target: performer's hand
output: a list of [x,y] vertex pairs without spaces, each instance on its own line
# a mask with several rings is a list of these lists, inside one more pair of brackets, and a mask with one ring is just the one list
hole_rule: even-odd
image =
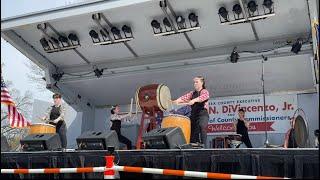
[[175,104],[179,104],[177,102],[177,100],[171,100],[171,103]]
[[59,122],[59,119],[57,119],[52,122],[57,123]]
[[193,105],[195,102],[192,100],[191,100],[187,103],[189,105]]

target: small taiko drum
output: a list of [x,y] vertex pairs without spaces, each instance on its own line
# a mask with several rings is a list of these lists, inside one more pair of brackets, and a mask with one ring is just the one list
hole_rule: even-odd
[[236,148],[239,147],[239,146],[242,142],[242,135],[240,134],[231,134],[233,135],[228,135],[228,140],[229,138],[230,145],[232,148]]
[[189,118],[188,117],[176,114],[171,114],[163,118],[161,125],[162,128],[175,127],[179,127],[181,128],[187,143],[190,143],[191,127],[191,123]]
[[56,133],[56,127],[53,125],[42,123],[34,123],[36,124],[32,124],[30,127],[29,135],[30,134],[36,134],[51,133],[53,134]]
[[136,94],[136,98],[138,101],[138,105],[143,112],[151,116],[152,116],[158,111],[166,111],[169,107],[171,104],[171,96],[169,88],[166,85],[162,84],[153,84],[145,86],[144,86],[137,89]]

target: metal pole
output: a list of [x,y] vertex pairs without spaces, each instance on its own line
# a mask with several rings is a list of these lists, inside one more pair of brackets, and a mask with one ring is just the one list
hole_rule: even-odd
[[265,97],[265,93],[264,78],[264,61],[265,61],[268,59],[262,55],[262,72],[261,79],[262,83],[263,97],[263,110],[264,114],[265,130],[265,142],[264,144],[266,148],[269,144],[267,130],[267,125],[266,112],[265,107],[266,109]]

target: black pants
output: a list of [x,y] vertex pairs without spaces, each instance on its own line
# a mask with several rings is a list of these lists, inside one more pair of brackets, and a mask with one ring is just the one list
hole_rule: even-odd
[[111,127],[111,130],[115,130],[117,134],[119,142],[124,143],[122,144],[126,144],[128,150],[132,149],[132,143],[129,139],[122,135],[121,136],[121,132],[120,128],[115,128]]
[[244,134],[246,135],[242,135],[242,139],[243,143],[248,147],[246,148],[252,148],[252,145],[250,140],[248,134]]
[[67,142],[66,131],[67,127],[66,129],[66,124],[64,121],[61,125],[56,127],[56,134],[57,132],[60,138],[62,148],[66,148],[67,146]]
[[204,110],[199,113],[192,114],[190,118],[191,120],[191,135],[190,142],[193,143],[200,143],[204,144],[205,149],[206,148],[207,134],[207,128],[209,117],[208,112],[205,110]]

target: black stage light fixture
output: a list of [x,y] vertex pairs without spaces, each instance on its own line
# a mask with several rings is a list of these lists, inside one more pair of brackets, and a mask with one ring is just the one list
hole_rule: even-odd
[[69,46],[68,38],[64,36],[59,36],[58,38],[61,43],[63,47],[65,47]]
[[[70,33],[68,37],[69,40],[70,38],[72,45],[76,46],[74,45],[80,45],[80,42],[76,34],[72,33]],[[76,44],[73,42],[78,42]]]
[[[122,31],[123,31],[126,38],[132,38],[133,36],[132,37],[132,32],[131,27],[127,26],[128,25],[123,25],[122,27]],[[130,34],[129,35],[129,36],[126,35]]]
[[100,42],[100,39],[98,34],[95,30],[91,30],[90,29],[89,34],[94,44],[95,43]]
[[235,47],[232,52],[230,56],[230,61],[233,63],[237,63],[238,59],[239,59],[239,55],[237,51],[236,52],[236,47]]
[[[190,13],[188,17],[190,24],[191,27],[195,27],[199,26],[198,16],[194,13]],[[192,21],[193,23],[194,24],[191,23]]]
[[258,6],[254,0],[253,0],[249,2],[248,5],[249,12],[250,16],[254,14],[255,12],[256,10],[257,12],[257,6]]
[[60,47],[59,42],[56,38],[52,37],[50,37],[49,41],[54,49],[59,49]]
[[179,29],[185,29],[186,27],[185,23],[185,19],[181,16],[177,16],[176,19],[177,24]]
[[96,77],[99,78],[103,75],[103,69],[99,70],[97,67],[94,71]]
[[60,80],[64,74],[63,71],[62,73],[58,73],[52,74],[52,78],[56,81],[60,81]]
[[[228,12],[225,7],[220,7],[218,13],[225,21],[223,22],[229,21],[228,14]],[[220,20],[222,23],[221,19]]]
[[[170,22],[166,16],[163,20],[163,24],[165,25],[165,28],[167,32],[170,31],[174,30],[173,29],[173,28]],[[168,30],[167,28],[168,26]]]
[[156,20],[152,20],[151,23],[152,29],[153,27],[154,34],[161,33],[162,33],[162,29],[159,22]]
[[45,51],[46,50],[50,50],[51,49],[48,42],[45,38],[41,38],[40,41],[41,44]]
[[242,11],[240,4],[235,4],[233,7],[233,12],[239,17],[237,18],[235,19],[239,19],[240,13],[241,15]]
[[269,9],[269,13],[272,13],[272,9],[273,1],[271,0],[264,0],[263,5],[267,8]]
[[302,39],[299,38],[292,46],[291,52],[294,52],[295,54],[299,54],[297,53],[301,50],[302,44]]
[[112,27],[111,30],[111,31],[113,34],[115,40],[117,40],[121,38],[120,30],[116,27]]
[[[106,41],[110,40],[107,35],[108,33],[109,35],[109,33],[106,29],[102,30],[101,28],[100,32],[104,41]],[[107,34],[105,33],[106,31],[107,33]]]

